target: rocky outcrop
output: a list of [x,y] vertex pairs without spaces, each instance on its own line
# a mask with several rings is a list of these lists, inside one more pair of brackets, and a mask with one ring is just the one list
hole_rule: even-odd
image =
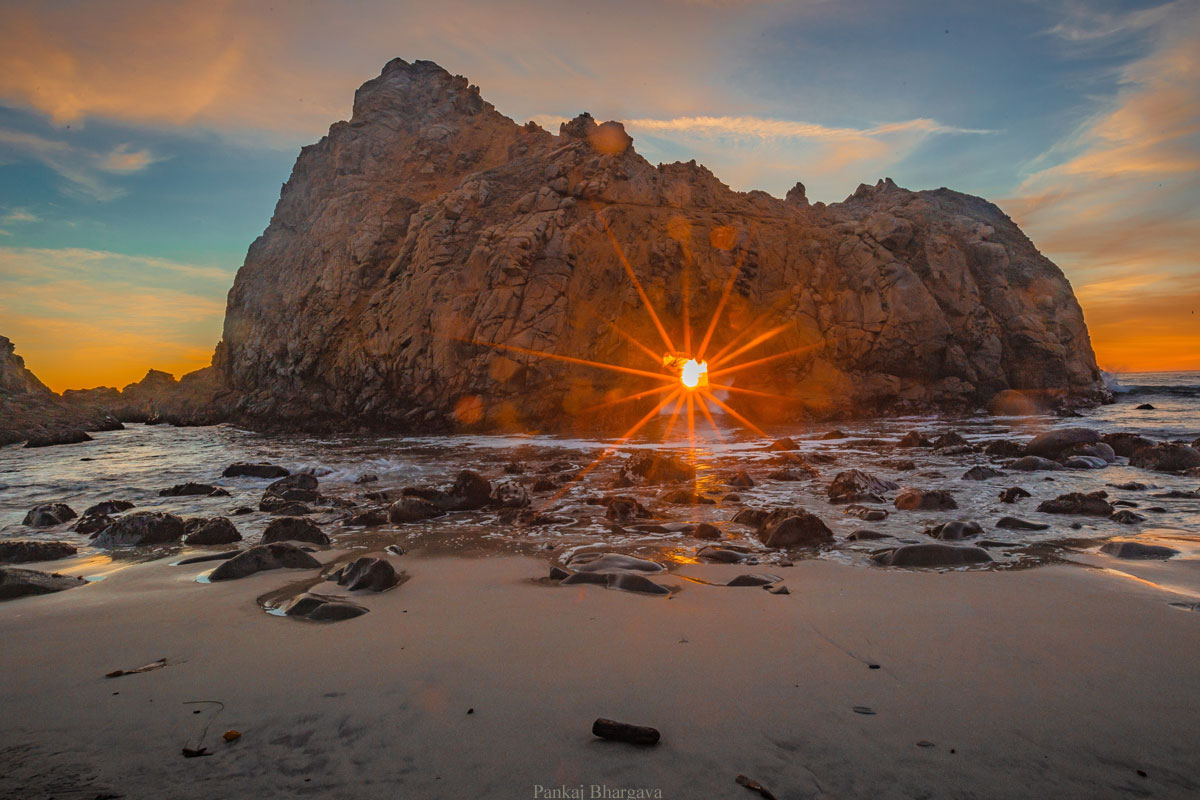
[[641,416],[649,406],[627,403],[583,415],[612,392],[639,392],[655,384],[642,377],[533,356],[528,349],[661,372],[620,333],[667,351],[627,272],[626,262],[676,341],[685,316],[701,325],[713,312],[726,282],[733,287],[707,356],[736,336],[782,326],[782,332],[748,356],[788,355],[727,377],[738,385],[790,398],[739,397],[741,405],[759,420],[849,416],[908,410],[958,410],[982,406],[997,393],[1013,388],[1047,401],[1095,399],[1103,392],[1080,308],[1064,276],[996,205],[946,189],[912,192],[884,179],[829,207],[793,193],[786,199],[733,191],[695,162],[653,166],[637,154],[621,125],[579,116],[552,134],[532,123],[522,126],[501,115],[466,81],[429,62],[394,60],[357,91],[351,120],[335,123],[323,140],[302,150],[267,228],[251,247],[230,293],[223,336],[213,362],[223,381],[240,395],[235,413],[259,424],[373,424],[397,428],[603,425]]

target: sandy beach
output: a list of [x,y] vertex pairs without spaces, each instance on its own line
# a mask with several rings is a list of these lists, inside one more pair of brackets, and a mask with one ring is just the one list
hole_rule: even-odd
[[[518,557],[409,557],[390,558],[409,580],[365,601],[373,613],[333,625],[266,615],[256,598],[313,572],[268,572],[222,585],[195,581],[212,563],[172,567],[164,560],[127,566],[84,588],[0,605],[0,742],[0,796],[29,798],[162,797],[756,797],[734,781],[744,773],[780,797],[1195,797],[1200,788],[1194,733],[1200,718],[1200,615],[1169,605],[1180,596],[1078,564],[1005,572],[906,572],[806,561],[782,570],[790,595],[716,585],[752,566],[683,564],[660,582],[680,589],[668,598],[545,582],[547,562]],[[598,716],[657,727],[663,734],[658,747],[642,748],[593,738],[590,724]],[[104,675],[166,657],[167,668],[110,679]],[[75,573],[101,574],[100,560],[72,566]],[[210,757],[183,758],[181,748],[209,747]],[[228,745],[220,737],[230,728],[244,735]]]

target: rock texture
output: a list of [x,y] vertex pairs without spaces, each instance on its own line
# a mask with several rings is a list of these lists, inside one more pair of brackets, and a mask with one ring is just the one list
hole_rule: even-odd
[[602,417],[578,413],[614,392],[647,389],[647,379],[480,345],[492,343],[648,369],[660,369],[609,325],[665,352],[622,262],[625,258],[676,340],[684,317],[683,274],[688,276],[691,320],[707,320],[732,275],[730,299],[708,355],[752,325],[785,330],[752,354],[791,353],[775,362],[727,376],[740,385],[794,398],[741,400],[758,419],[851,416],[903,410],[956,410],[983,406],[997,393],[1013,388],[1050,401],[1098,399],[1103,392],[1082,314],[1065,277],[994,204],[946,189],[912,193],[885,179],[829,206],[809,203],[800,185],[781,200],[760,192],[734,192],[695,162],[653,166],[635,152],[621,125],[579,116],[552,134],[532,123],[520,126],[483,101],[477,88],[430,62],[396,60],[357,91],[351,120],[335,123],[323,140],[302,150],[265,233],[254,242],[232,288],[214,366],[239,397],[236,415],[263,424],[373,424],[398,428],[598,425],[646,413],[636,402],[612,407]]

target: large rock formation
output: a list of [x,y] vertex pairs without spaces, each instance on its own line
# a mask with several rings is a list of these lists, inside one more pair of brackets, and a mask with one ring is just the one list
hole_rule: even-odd
[[[653,166],[635,152],[622,126],[581,115],[552,135],[532,123],[520,127],[481,99],[478,89],[432,63],[394,60],[356,92],[352,119],[332,125],[328,137],[302,150],[266,232],[252,245],[230,293],[223,337],[213,363],[242,398],[238,413],[264,421],[366,421],[400,428],[447,424],[559,427],[574,420],[589,425],[607,421],[579,411],[619,392],[654,387],[648,379],[474,343],[482,341],[661,372],[623,333],[662,353],[667,350],[621,261],[626,257],[679,351],[685,351],[683,320],[692,319],[694,350],[728,280],[733,288],[706,357],[740,334],[743,342],[779,325],[783,331],[739,359],[797,351],[776,361],[729,375],[725,381],[793,398],[787,402],[754,398],[760,417],[864,415],[899,409],[956,410],[977,407],[1003,389],[1033,390],[1054,399],[1098,397],[1099,376],[1081,311],[1064,276],[994,204],[949,190],[910,192],[885,179],[834,205],[809,204],[799,183],[783,201],[761,192],[734,192],[695,162]],[[648,406],[631,403],[610,410],[640,416]]]
[[[695,162],[653,166],[636,153],[621,124],[578,116],[553,135],[532,123],[520,127],[480,98],[478,89],[431,63],[394,60],[357,92],[351,121],[336,123],[318,144],[303,148],[266,231],[251,247],[229,296],[224,332],[211,367],[176,379],[156,370],[121,391],[104,388],[55,395],[37,380],[0,336],[0,444],[39,436],[64,441],[127,421],[213,422],[234,417],[252,425],[296,427],[374,426],[422,430],[441,427],[599,428],[641,416],[658,398],[589,410],[608,399],[656,386],[653,379],[529,353],[535,351],[663,373],[661,354],[704,355],[714,369],[777,354],[775,361],[713,378],[767,394],[733,396],[758,420],[871,415],[891,411],[960,411],[980,407],[1003,390],[1020,389],[1034,406],[1098,399],[1103,392],[1082,314],[1065,277],[996,206],[947,189],[911,193],[886,178],[830,206],[809,203],[799,183],[782,201],[762,192],[734,192]],[[708,320],[719,306],[723,312],[706,349],[699,352]]]

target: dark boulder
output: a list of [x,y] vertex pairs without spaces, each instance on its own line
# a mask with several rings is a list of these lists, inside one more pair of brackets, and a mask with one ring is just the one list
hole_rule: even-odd
[[691,489],[685,489],[681,488],[668,491],[660,497],[665,502],[678,505],[696,505],[715,504],[715,501],[698,493]]
[[1157,442],[1141,435],[1128,432],[1105,433],[1101,438],[1102,442],[1110,446],[1117,456],[1129,458],[1137,451],[1147,447],[1153,447]]
[[529,490],[526,486],[514,480],[505,480],[497,483],[492,487],[490,498],[490,505],[501,508],[523,508],[529,506],[531,501]]
[[383,525],[389,522],[387,511],[383,509],[374,508],[356,513],[346,520],[343,524],[349,527],[374,527]]
[[1127,510],[1115,511],[1110,519],[1116,522],[1123,524],[1136,524],[1145,521],[1145,517],[1132,511]]
[[860,502],[867,496],[876,496],[901,488],[898,483],[886,479],[882,479],[858,469],[850,469],[838,473],[833,480],[827,490],[827,494],[832,502]]
[[883,533],[866,529],[861,529],[853,532],[846,538],[851,541],[868,541],[879,540],[893,537],[888,534]]
[[490,504],[492,496],[492,488],[490,482],[477,472],[470,470],[462,470],[457,476],[444,501],[447,510],[477,510]]
[[263,571],[279,569],[320,569],[321,563],[311,555],[293,544],[286,542],[275,543],[255,546],[224,562],[209,575],[209,580],[213,582],[241,578]]
[[999,528],[1021,530],[1046,530],[1050,527],[1048,524],[1032,522],[1009,516],[1004,516],[997,521],[995,527]]
[[330,539],[313,521],[300,517],[282,517],[271,522],[263,532],[260,544],[267,544],[288,541],[296,541],[328,546]]
[[56,560],[68,557],[77,553],[77,548],[69,543],[46,541],[8,541],[0,541],[0,563],[24,563]]
[[735,523],[757,528],[761,526],[763,522],[768,516],[769,512],[764,509],[746,507],[737,511],[731,521]]
[[894,506],[900,510],[951,510],[959,508],[951,492],[943,490],[925,490],[913,488],[906,488],[898,494],[894,501]]
[[287,476],[270,484],[265,491],[269,493],[282,495],[282,493],[290,489],[298,489],[310,491],[316,491],[320,485],[316,476],[308,473],[295,473]]
[[965,472],[961,479],[966,480],[980,481],[1003,476],[1006,474],[1000,470],[984,465],[976,465]]
[[693,466],[677,456],[642,451],[632,455],[625,465],[624,471],[642,478],[647,484],[689,482],[695,480],[696,471]]
[[1108,503],[1104,492],[1095,492],[1087,494],[1076,492],[1062,495],[1052,500],[1043,501],[1037,508],[1038,512],[1109,517],[1113,514],[1113,507]]
[[969,441],[956,432],[951,431],[938,436],[933,442],[933,447],[940,450],[954,448],[970,447],[971,446]]
[[29,438],[23,446],[27,448],[39,448],[51,446],[86,442],[94,440],[85,431],[77,429],[63,429],[46,434]]
[[115,519],[107,514],[93,513],[82,516],[76,523],[71,526],[70,530],[76,533],[91,536],[98,533],[114,523]]
[[810,513],[801,509],[797,509],[788,516],[775,522],[768,518],[756,535],[767,547],[778,548],[813,546],[833,542],[833,534],[821,519]]
[[613,553],[585,552],[576,555],[569,560],[567,565],[577,572],[601,572],[628,571],[654,573],[665,571],[665,567],[657,562],[628,555]]
[[1007,465],[1009,469],[1019,471],[1058,471],[1064,469],[1063,465],[1056,461],[1038,456],[1031,455],[1020,458],[1013,462]]
[[1138,450],[1130,458],[1130,466],[1161,472],[1183,472],[1193,468],[1200,467],[1200,450],[1184,444],[1164,443]]
[[629,496],[607,496],[602,500],[606,510],[605,518],[616,521],[626,521],[641,518],[649,518],[651,514],[637,499]]
[[751,488],[755,486],[755,482],[747,472],[743,471],[737,471],[737,472],[725,478],[726,485],[738,488]]
[[901,448],[915,448],[920,447],[929,448],[933,447],[933,441],[929,439],[926,435],[918,431],[909,431],[896,445]]
[[406,494],[390,505],[387,512],[388,520],[394,524],[414,523],[443,515],[445,511],[439,506],[423,498]]
[[799,445],[789,437],[784,437],[767,446],[766,450],[770,452],[786,452],[795,451],[800,449]]
[[587,583],[601,585],[610,588],[647,594],[664,595],[670,594],[670,590],[640,574],[624,572],[577,572],[561,581],[561,585],[583,584]]
[[178,541],[185,533],[185,522],[178,516],[163,512],[143,512],[132,513],[116,519],[113,523],[101,531],[93,541],[94,546],[104,548],[164,544]]
[[980,547],[968,547],[931,543],[923,544],[907,545],[871,555],[871,559],[876,565],[900,567],[950,567],[992,562],[992,557]]
[[1109,541],[1100,548],[1102,552],[1122,559],[1166,559],[1179,554],[1180,551],[1169,547],[1157,545],[1149,545],[1138,542],[1128,541]]
[[66,522],[76,517],[76,513],[66,503],[47,503],[37,505],[28,512],[23,521],[23,525],[34,528],[41,528],[52,527]]
[[1144,403],[1137,406],[1135,410],[1155,410],[1156,408],[1155,406],[1149,403]]
[[946,541],[956,541],[981,535],[983,531],[982,527],[977,523],[972,521],[949,521],[924,530],[924,534],[933,538]]
[[85,580],[77,577],[43,573],[32,570],[9,567],[0,567],[0,601],[16,599],[21,597],[54,593],[85,584]]
[[726,547],[706,546],[697,551],[697,557],[708,561],[712,561],[720,563],[743,563],[751,559],[751,555],[745,552]]
[[226,544],[243,540],[242,536],[234,524],[224,517],[196,518],[185,521],[185,534],[184,543],[193,546],[204,546]]
[[158,495],[167,497],[188,496],[210,496],[214,497],[229,496],[229,492],[223,488],[201,483],[188,482],[183,484],[178,484],[166,489],[160,490]]
[[1069,446],[1060,452],[1059,461],[1074,456],[1081,456],[1091,458],[1098,458],[1108,463],[1114,462],[1117,456],[1113,448],[1105,442],[1082,443]]
[[1022,498],[1027,498],[1033,496],[1028,491],[1020,487],[1009,487],[1000,493],[1000,501],[1011,504]]
[[396,586],[400,581],[400,576],[388,560],[375,557],[361,557],[347,564],[335,573],[337,583],[351,591],[367,590],[381,592]]
[[285,468],[277,465],[266,463],[237,462],[225,468],[221,477],[281,478],[286,477],[291,473]]
[[317,622],[328,622],[341,621],[354,618],[368,613],[369,609],[359,605],[345,601],[304,593],[291,602],[285,609],[285,615],[292,617],[298,617]]
[[82,513],[84,517],[96,514],[112,515],[126,511],[135,507],[134,503],[123,500],[107,500],[89,507]]
[[868,521],[881,521],[887,518],[889,514],[888,510],[877,508],[872,508],[859,504],[852,504],[843,509],[844,515],[853,516]]
[[984,447],[984,451],[987,455],[1004,458],[1015,458],[1024,455],[1024,445],[1010,439],[999,439],[987,443]]
[[766,573],[745,573],[734,577],[725,584],[728,587],[761,587],[773,585],[783,580],[783,578],[777,575]]
[[1026,445],[1025,452],[1030,455],[1054,459],[1059,457],[1060,453],[1071,446],[1079,444],[1088,444],[1100,441],[1100,433],[1094,429],[1082,427],[1068,427],[1051,430],[1038,435]]
[[1109,463],[1104,459],[1099,457],[1076,455],[1072,455],[1063,458],[1062,462],[1065,467],[1069,469],[1104,469]]

